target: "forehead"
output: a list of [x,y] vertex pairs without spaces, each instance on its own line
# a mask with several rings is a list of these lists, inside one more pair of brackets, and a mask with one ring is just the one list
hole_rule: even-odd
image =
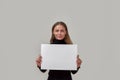
[[55,26],[54,30],[57,30],[55,29],[60,30],[65,30],[65,27],[64,26],[59,24],[60,25]]

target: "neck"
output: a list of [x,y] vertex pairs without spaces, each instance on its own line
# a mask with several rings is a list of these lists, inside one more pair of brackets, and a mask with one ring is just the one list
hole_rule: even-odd
[[62,40],[54,39],[52,44],[66,44],[65,40],[63,38]]

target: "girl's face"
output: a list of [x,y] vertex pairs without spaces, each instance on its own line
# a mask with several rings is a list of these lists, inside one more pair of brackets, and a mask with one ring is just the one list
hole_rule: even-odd
[[57,25],[57,27],[56,25],[53,31],[53,33],[56,39],[61,40],[65,38],[66,32],[65,27],[61,25]]

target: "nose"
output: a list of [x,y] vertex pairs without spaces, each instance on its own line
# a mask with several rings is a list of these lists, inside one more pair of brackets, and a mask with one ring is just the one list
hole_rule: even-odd
[[58,34],[61,34],[61,31],[59,31]]

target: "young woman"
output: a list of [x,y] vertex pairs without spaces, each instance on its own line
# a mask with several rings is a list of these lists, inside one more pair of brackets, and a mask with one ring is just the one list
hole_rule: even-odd
[[[53,25],[52,30],[52,35],[50,41],[51,44],[72,44],[72,42],[69,35],[68,31],[67,26],[64,22],[57,22]],[[77,58],[76,62],[77,66],[77,70],[50,70],[48,74],[48,79],[46,80],[72,80],[71,73],[74,74],[78,71],[82,62],[80,58],[79,59],[79,55],[75,58]],[[39,71],[46,72],[46,70],[42,70],[41,67],[42,58],[40,55],[36,60],[37,67],[41,70]]]

